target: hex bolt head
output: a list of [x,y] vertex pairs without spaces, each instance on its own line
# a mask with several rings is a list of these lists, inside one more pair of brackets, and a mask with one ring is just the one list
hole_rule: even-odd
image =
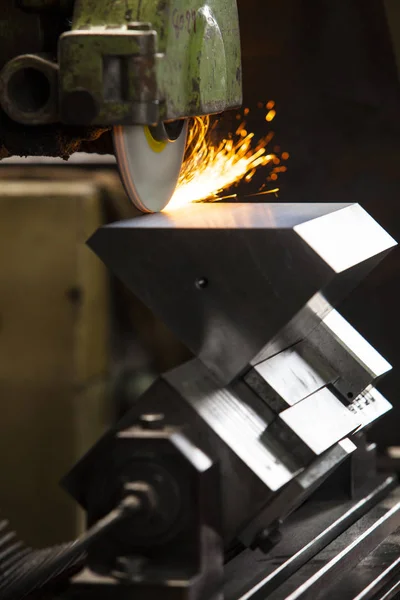
[[259,548],[263,553],[268,554],[282,539],[282,534],[280,528],[281,522],[278,520],[273,523],[268,527],[260,532],[256,537],[252,545],[251,544],[251,549]]

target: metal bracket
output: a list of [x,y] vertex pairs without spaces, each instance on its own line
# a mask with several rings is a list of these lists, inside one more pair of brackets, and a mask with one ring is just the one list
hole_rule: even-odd
[[134,122],[138,124],[156,124],[159,119],[159,95],[156,73],[156,62],[160,58],[157,54],[157,34],[148,23],[129,23],[128,25],[118,26],[109,25],[71,31],[62,35],[59,42],[60,92],[60,116],[62,121],[69,124],[130,124]]

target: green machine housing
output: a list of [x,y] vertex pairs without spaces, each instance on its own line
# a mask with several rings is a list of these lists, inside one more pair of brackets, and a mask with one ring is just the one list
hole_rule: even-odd
[[103,126],[139,124],[148,125],[199,115],[218,113],[239,106],[242,101],[242,82],[239,27],[236,0],[20,0],[0,9],[0,17],[19,33],[6,35],[0,43],[0,103],[3,110],[12,120],[25,125],[42,125],[60,122],[70,125]]

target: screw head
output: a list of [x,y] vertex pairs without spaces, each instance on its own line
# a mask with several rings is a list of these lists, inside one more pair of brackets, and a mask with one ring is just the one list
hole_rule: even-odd
[[195,284],[197,289],[201,290],[205,289],[208,285],[208,281],[206,277],[200,277],[196,280]]
[[147,414],[143,414],[139,417],[139,421],[142,428],[152,430],[162,429],[164,422],[164,414],[160,413],[149,413]]
[[116,568],[114,574],[118,579],[131,580],[141,576],[146,566],[147,561],[145,557],[141,556],[119,556],[116,560]]
[[253,550],[259,548],[263,553],[267,554],[275,546],[282,540],[282,534],[280,530],[281,521],[278,520],[273,523],[267,528],[261,531],[256,537],[251,547]]

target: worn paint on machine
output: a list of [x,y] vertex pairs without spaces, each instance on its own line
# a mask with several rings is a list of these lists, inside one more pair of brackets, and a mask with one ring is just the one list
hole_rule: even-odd
[[60,85],[61,111],[67,121],[72,122],[79,117],[74,108],[74,103],[80,104],[87,103],[88,112],[86,122],[93,124],[147,124],[191,116],[216,113],[239,106],[242,100],[240,40],[236,0],[146,0],[121,0],[111,3],[106,0],[75,0],[72,31],[64,34],[60,41]]

